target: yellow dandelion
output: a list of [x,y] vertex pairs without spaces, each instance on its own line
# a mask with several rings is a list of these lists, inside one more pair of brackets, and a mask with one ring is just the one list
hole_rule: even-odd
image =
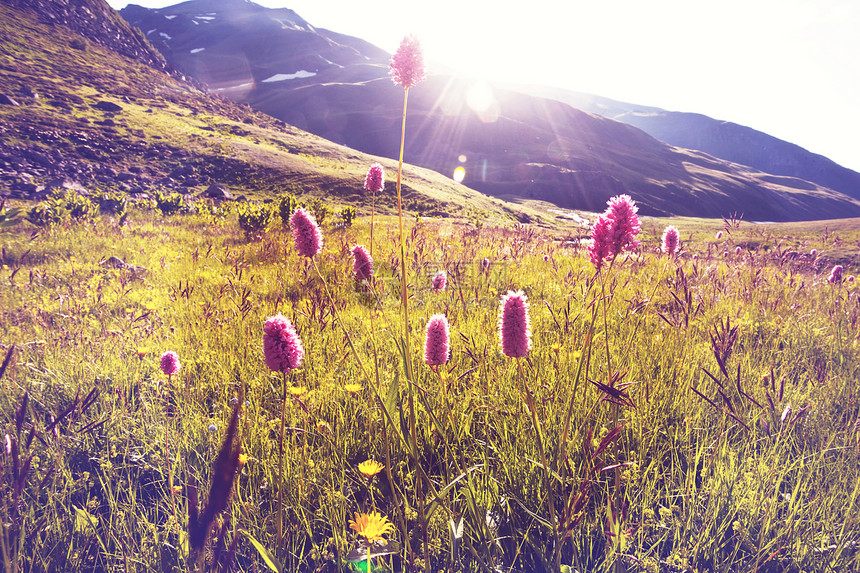
[[344,387],[345,390],[352,394],[355,394],[361,391],[362,387],[361,384],[353,383],[349,384],[346,384]]
[[136,350],[137,357],[142,360],[149,352],[148,348],[140,347]]
[[368,514],[364,514],[355,513],[355,520],[350,520],[348,526],[370,542],[382,540],[384,535],[395,532],[394,526],[386,517],[374,512]]
[[558,354],[560,350],[560,346],[561,347],[559,343],[554,343],[551,345],[551,349],[554,353]]
[[290,393],[295,396],[299,396],[307,392],[307,388],[305,387],[290,387],[289,390]]
[[248,456],[246,454],[242,453],[239,455],[238,462],[240,467],[245,465],[246,464],[248,460]]
[[368,460],[359,464],[359,471],[363,474],[368,478],[372,478],[380,472],[381,472],[384,467],[385,466],[374,460]]
[[573,354],[573,358],[578,360],[579,359],[580,359],[582,355],[581,351],[574,351]]

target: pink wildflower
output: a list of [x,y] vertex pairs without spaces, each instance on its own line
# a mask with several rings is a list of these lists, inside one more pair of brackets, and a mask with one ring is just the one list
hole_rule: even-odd
[[604,266],[604,261],[612,255],[610,243],[611,233],[611,220],[604,215],[600,215],[594,224],[590,234],[592,241],[588,248],[591,261],[598,272]]
[[544,254],[543,256],[543,260],[544,262],[548,262],[550,258],[548,254]]
[[843,270],[844,270],[842,265],[836,265],[832,268],[830,276],[826,279],[832,284],[838,284],[842,282],[843,274]]
[[662,237],[662,243],[661,248],[662,252],[671,255],[675,254],[678,248],[679,233],[676,227],[669,225],[664,230]]
[[426,326],[424,358],[425,363],[429,366],[436,366],[441,365],[447,362],[449,354],[449,324],[445,315],[441,314],[435,314],[430,317]]
[[288,319],[280,314],[266,318],[264,326],[263,347],[265,362],[268,368],[274,371],[287,373],[301,366],[304,354],[303,345],[294,327]]
[[298,208],[293,214],[290,219],[290,224],[295,244],[296,251],[302,256],[312,258],[321,251],[323,244],[323,240],[322,235],[313,215],[308,212],[303,208]]
[[735,249],[735,255],[737,256],[741,255],[742,251],[741,247],[739,246],[738,245]]
[[499,335],[502,352],[507,356],[513,358],[525,357],[530,350],[531,342],[530,320],[528,312],[529,306],[526,295],[521,291],[510,291],[501,297],[498,319],[498,325]]
[[384,170],[382,165],[378,163],[373,163],[367,173],[364,187],[365,189],[374,193],[384,190]]
[[849,275],[846,280],[848,283],[852,283],[856,280],[855,279],[854,275]]
[[394,83],[402,85],[406,89],[413,87],[420,82],[424,80],[426,76],[423,57],[423,52],[419,40],[412,35],[408,35],[403,38],[398,49],[391,59],[389,66],[389,72],[393,77]]
[[435,275],[432,280],[432,287],[434,292],[441,292],[445,290],[447,282],[447,276],[445,270],[439,270]]
[[638,209],[630,196],[626,195],[621,195],[611,198],[608,202],[608,208],[605,214],[611,221],[611,235],[610,242],[612,251],[610,255],[615,256],[625,250],[629,250],[638,246],[638,241],[635,241],[635,236],[640,232],[640,225],[637,213]]
[[718,231],[718,232],[716,235],[716,240],[718,240],[722,239],[723,235],[723,233],[722,231]]
[[373,261],[366,248],[362,245],[355,245],[350,251],[353,258],[353,270],[356,280],[360,282],[366,280],[370,280],[373,274]]
[[491,262],[489,258],[484,258],[481,263],[481,269],[483,273],[489,273],[490,267]]
[[699,257],[698,258],[698,254],[694,253],[692,256],[692,259],[695,261],[697,261]]
[[811,249],[810,253],[809,253],[812,258],[815,258],[817,255],[817,250],[813,248],[814,249]]
[[170,377],[178,372],[181,366],[176,352],[172,351],[166,351],[161,355],[160,364],[161,369],[164,374]]

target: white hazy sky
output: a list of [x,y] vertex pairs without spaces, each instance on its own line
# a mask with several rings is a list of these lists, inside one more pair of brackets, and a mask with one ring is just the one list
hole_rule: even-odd
[[[414,33],[421,39],[430,73],[436,66],[489,79],[553,85],[633,103],[680,111],[695,112],[745,125],[799,145],[860,172],[860,1],[856,0],[568,0],[436,0],[429,2],[382,0],[258,0],[259,5],[290,8],[314,26],[358,37],[393,53],[405,33]],[[178,3],[170,0],[139,0],[135,3],[153,8]],[[128,4],[127,0],[107,0],[117,10]]]

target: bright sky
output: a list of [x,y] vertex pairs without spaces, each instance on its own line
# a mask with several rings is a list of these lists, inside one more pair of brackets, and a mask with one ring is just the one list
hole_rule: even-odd
[[[430,72],[441,67],[488,79],[552,85],[633,103],[702,114],[748,126],[826,156],[844,166],[860,171],[860,4],[855,0],[648,0],[533,0],[514,2],[494,0],[437,0],[417,3],[407,0],[258,0],[259,5],[290,8],[314,26],[359,37],[393,53],[405,33],[414,33],[421,39]],[[156,8],[177,3],[172,0],[139,0],[135,3]],[[119,10],[128,0],[107,0]]]

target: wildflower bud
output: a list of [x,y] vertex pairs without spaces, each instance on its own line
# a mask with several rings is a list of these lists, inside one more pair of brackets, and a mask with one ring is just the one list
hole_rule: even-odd
[[605,260],[611,256],[610,238],[611,228],[611,221],[603,215],[600,215],[594,224],[590,234],[592,241],[588,248],[590,259],[598,272],[604,265]]
[[722,231],[718,231],[716,235],[716,240],[721,240],[723,236],[723,232]]
[[445,290],[447,282],[447,276],[444,270],[439,270],[435,275],[432,280],[432,287],[434,292],[441,292]]
[[832,284],[838,284],[842,282],[843,274],[843,270],[844,270],[842,265],[835,265],[832,269],[830,275],[827,280]]
[[677,251],[679,235],[676,227],[669,225],[664,230],[662,237],[662,243],[661,248],[662,252],[669,255],[673,255]]
[[362,245],[355,245],[350,251],[353,258],[353,270],[355,278],[359,282],[367,280],[370,280],[373,274],[373,261],[366,248]]
[[389,72],[393,77],[394,83],[402,85],[405,89],[409,89],[425,79],[426,75],[423,58],[423,52],[419,40],[412,35],[408,35],[402,39],[400,46],[390,60],[389,68]]
[[445,315],[441,314],[434,314],[428,321],[426,328],[425,338],[424,361],[429,366],[438,366],[446,363],[449,356],[449,324]]
[[612,198],[608,201],[608,208],[605,214],[612,221],[611,228],[611,238],[612,256],[619,255],[622,251],[637,247],[639,242],[634,239],[641,229],[637,213],[638,209],[631,197],[627,195],[620,195]]
[[168,376],[171,376],[177,373],[180,369],[181,365],[179,361],[177,353],[173,351],[166,351],[161,356],[160,363],[160,367],[163,373]]
[[488,273],[490,268],[491,260],[490,262],[489,258],[484,258],[481,263],[481,269],[483,273]]
[[735,249],[735,255],[737,256],[741,255],[742,251],[741,247],[739,246],[738,245]]
[[530,320],[528,311],[529,307],[526,295],[521,291],[510,291],[501,297],[498,324],[499,336],[502,352],[507,356],[513,358],[525,357],[530,350],[531,342]]
[[377,163],[373,163],[367,172],[364,186],[366,190],[370,191],[373,193],[381,191],[384,189],[384,170],[381,164]]
[[278,314],[267,319],[264,325],[263,346],[265,362],[268,368],[272,370],[286,373],[301,366],[303,359],[304,351],[302,343],[290,321],[282,315]]
[[323,240],[321,232],[314,217],[303,208],[298,208],[293,214],[290,219],[290,225],[294,240],[296,251],[302,256],[312,258],[321,251],[323,244]]

